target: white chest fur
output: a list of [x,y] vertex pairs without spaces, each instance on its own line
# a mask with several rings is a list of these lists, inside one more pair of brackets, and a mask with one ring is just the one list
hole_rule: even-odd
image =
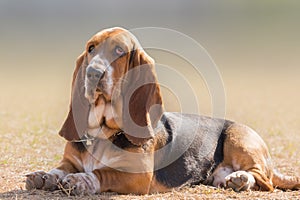
[[110,141],[106,139],[99,139],[94,141],[92,145],[88,147],[87,151],[82,155],[81,159],[82,167],[85,172],[91,172],[97,169],[100,169],[106,167],[112,168],[117,170],[122,171],[133,173],[152,172],[153,170],[153,153],[135,153],[124,150],[117,147]]

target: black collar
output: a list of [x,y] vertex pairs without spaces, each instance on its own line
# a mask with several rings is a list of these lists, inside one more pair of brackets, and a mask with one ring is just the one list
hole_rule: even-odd
[[[77,149],[80,152],[85,152],[89,146],[91,146],[97,139],[97,137],[92,136],[87,133],[89,132],[86,132],[79,140],[75,140],[69,141],[72,143],[73,147]],[[113,135],[109,138],[107,139],[110,139],[115,145],[115,139],[116,141],[121,138],[120,137],[124,136],[124,132],[123,131],[119,131]]]
[[93,142],[96,138],[92,136],[89,135],[87,131],[82,138],[81,136],[81,139],[79,140],[73,140],[69,142],[76,143],[82,143],[87,146],[89,146],[93,144]]

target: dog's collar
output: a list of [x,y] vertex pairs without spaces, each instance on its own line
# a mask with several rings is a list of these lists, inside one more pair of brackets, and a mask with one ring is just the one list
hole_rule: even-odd
[[85,146],[89,146],[92,145],[93,141],[97,138],[95,137],[94,137],[88,134],[88,132],[86,132],[81,139],[77,140],[73,140],[69,142],[76,143],[83,143],[87,145]]
[[[93,144],[93,142],[98,138],[90,135],[89,134],[87,131],[82,137],[82,138],[78,140],[73,140],[69,142],[74,143],[82,143],[86,145],[87,146],[89,146]],[[113,137],[116,137],[124,133],[123,131],[119,131],[114,134],[113,133]]]

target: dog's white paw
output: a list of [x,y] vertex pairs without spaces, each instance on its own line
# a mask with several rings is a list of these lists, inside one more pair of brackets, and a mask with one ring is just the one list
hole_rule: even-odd
[[95,174],[91,173],[78,173],[74,174],[70,174],[65,177],[62,181],[62,187],[63,191],[69,195],[75,195],[94,194],[101,191],[100,190],[100,184],[98,179]]
[[226,186],[227,188],[231,188],[236,192],[249,190],[254,187],[255,183],[255,179],[254,179],[253,175],[245,171],[237,171],[235,172],[234,172],[225,177],[226,182]]
[[57,175],[44,172],[45,171],[38,171],[36,172],[30,173],[26,175],[26,184],[25,186],[27,190],[40,189],[44,190],[48,190],[52,191],[58,189],[57,182],[58,184],[59,179]]

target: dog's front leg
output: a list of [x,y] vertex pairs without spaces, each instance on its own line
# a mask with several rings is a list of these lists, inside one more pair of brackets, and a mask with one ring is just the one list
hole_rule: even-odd
[[83,170],[81,164],[80,162],[79,164],[80,159],[79,154],[75,152],[71,144],[67,144],[65,149],[65,153],[63,158],[58,167],[57,167],[53,169],[48,172],[40,171],[33,172],[26,175],[26,184],[25,186],[27,190],[37,189],[48,190],[52,191],[58,189],[60,181],[68,174],[72,173],[76,173],[81,171]]
[[110,168],[106,168],[98,169],[88,173],[84,173],[70,174],[65,177],[62,181],[63,187],[68,191],[70,191],[70,194],[76,195],[87,194],[92,194],[110,191],[115,192],[122,194],[127,194],[131,193],[136,194],[149,194],[150,184],[152,179],[153,173],[131,173],[119,171],[115,169]]
[[52,191],[58,189],[59,182],[64,178],[67,174],[76,172],[77,170],[74,168],[72,163],[71,163],[67,160],[63,160],[59,166],[59,167],[53,169],[48,172],[40,171],[33,172],[26,175],[26,189],[28,190],[37,189],[48,190]]

